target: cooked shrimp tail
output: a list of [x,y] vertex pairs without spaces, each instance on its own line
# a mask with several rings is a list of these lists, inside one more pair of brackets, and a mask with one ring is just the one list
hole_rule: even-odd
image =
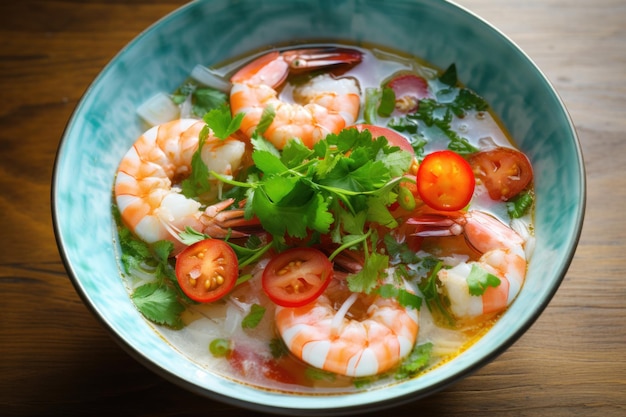
[[293,308],[278,307],[276,311],[276,321],[278,330],[286,345],[293,354],[305,362],[315,367],[342,375],[358,377],[376,375],[387,371],[398,365],[412,350],[416,342],[419,326],[418,310],[402,307],[396,300],[379,297],[367,297],[360,301],[362,294],[352,293],[337,307],[337,301],[332,295],[332,290],[328,290],[313,302],[301,307]]
[[[182,246],[178,234],[187,227],[215,237],[224,237],[229,233],[234,237],[245,235],[245,232],[229,231],[239,226],[250,226],[250,222],[243,220],[243,210],[226,210],[233,202],[232,200],[218,201],[222,185],[216,178],[211,178],[211,191],[206,195],[216,203],[203,209],[200,203],[182,194],[178,183],[190,175],[192,158],[199,145],[199,135],[205,126],[205,122],[192,119],[180,119],[152,127],[139,137],[123,158],[118,169],[114,190],[115,198],[124,224],[141,239],[149,243],[164,240],[171,240],[179,250]],[[233,137],[221,141],[210,133],[201,152],[203,161],[209,169],[225,176],[236,174],[242,165],[242,160],[246,147],[245,143]]]
[[[457,317],[474,317],[503,310],[514,300],[521,288],[525,278],[527,263],[524,247],[525,241],[518,233],[491,215],[478,211],[470,211],[466,213],[457,213],[448,215],[428,214],[406,220],[408,224],[417,226],[414,236],[427,237],[464,236],[469,246],[482,254],[477,261],[460,262],[450,268],[441,269],[438,274],[444,294],[449,298],[451,311]],[[474,267],[478,267],[490,274],[495,275],[500,281],[498,286],[489,286],[482,295],[471,295],[468,279]]]
[[283,98],[278,89],[287,79],[290,72],[299,71],[342,64],[352,65],[361,61],[360,51],[341,48],[323,48],[271,52],[256,59],[236,72],[231,79],[233,85],[230,96],[230,105],[233,116],[240,113],[244,114],[240,129],[246,137],[252,137],[256,132],[265,110],[269,107],[273,108],[274,116],[270,125],[260,133],[280,150],[289,141],[295,139],[310,147],[330,133],[337,133],[346,127],[355,123],[360,110],[361,92],[356,79],[349,77],[336,77],[326,73],[314,77],[305,83],[294,87],[291,98]]

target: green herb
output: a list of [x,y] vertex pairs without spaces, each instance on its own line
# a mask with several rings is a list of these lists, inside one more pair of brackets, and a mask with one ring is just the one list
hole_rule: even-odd
[[391,284],[385,284],[378,288],[377,292],[381,297],[386,298],[392,298],[398,301],[401,306],[406,307],[413,308],[419,310],[421,306],[422,302],[422,298],[404,289],[395,286]]
[[137,288],[130,297],[140,312],[148,319],[158,324],[164,324],[176,329],[182,328],[183,324],[180,318],[180,314],[185,310],[185,306],[180,303],[176,291],[171,287],[156,282],[145,284]]
[[405,264],[412,264],[420,262],[421,259],[416,252],[410,249],[406,243],[402,243],[397,241],[392,235],[386,234],[383,239],[386,248],[389,255],[395,258],[393,263],[401,262]]
[[480,267],[476,264],[473,264],[470,273],[466,279],[469,289],[470,294],[474,296],[482,296],[488,287],[498,287],[502,281],[498,277],[488,272]]
[[252,329],[257,327],[266,312],[266,308],[260,305],[256,304],[252,304],[250,312],[244,317],[241,323],[242,328]]
[[356,216],[365,211],[367,221],[387,225],[391,217],[386,207],[380,207],[389,201],[395,201],[394,189],[410,165],[412,157],[409,153],[389,145],[383,136],[373,140],[369,131],[360,132],[355,129],[346,129],[335,135],[331,134],[316,144],[312,150],[303,149],[297,142],[290,142],[282,153],[277,150],[267,141],[261,138],[253,140],[254,149],[252,157],[259,172],[259,176],[249,175],[246,183],[231,180],[215,173],[211,174],[232,185],[249,189],[247,193],[246,218],[256,215],[264,229],[278,240],[284,239],[285,235],[300,238],[306,237],[309,232],[329,233],[331,225],[339,219]]
[[233,118],[231,115],[231,111],[229,105],[225,105],[212,110],[203,116],[203,120],[211,130],[217,138],[224,140],[236,132],[239,128],[245,113],[239,113]]
[[533,204],[534,200],[533,196],[530,192],[526,191],[521,193],[511,200],[506,203],[507,211],[510,217],[514,219],[523,217],[524,215],[528,213]]
[[452,63],[442,74],[439,78],[438,78],[440,82],[449,86],[452,87],[456,86],[458,82],[457,72],[455,63]]
[[416,346],[406,359],[405,359],[396,373],[395,378],[399,380],[408,378],[414,376],[426,367],[430,361],[432,354],[433,345],[430,341]]
[[154,280],[136,288],[131,295],[131,299],[139,311],[148,319],[156,323],[166,325],[176,329],[183,327],[180,315],[191,301],[182,291],[178,285],[173,267],[169,262],[169,255],[173,249],[173,244],[168,241],[159,241],[150,246],[132,234],[128,228],[122,225],[118,210],[114,208],[113,212],[118,226],[118,237],[122,253],[121,262],[125,272],[131,275],[137,274],[152,276]]
[[255,130],[255,135],[262,135],[272,123],[276,115],[274,107],[270,104],[264,108],[259,122]]
[[191,100],[192,112],[196,117],[203,117],[206,113],[227,103],[228,97],[225,93],[208,87],[203,87],[192,81],[189,81],[178,88],[171,97],[172,101],[179,106],[187,100]]
[[469,140],[461,136],[451,128],[453,117],[464,117],[468,111],[484,111],[488,109],[488,104],[483,98],[470,89],[458,87],[457,73],[455,64],[451,64],[438,80],[447,87],[437,91],[438,99],[426,98],[419,101],[416,112],[405,116],[392,118],[388,123],[388,127],[410,134],[417,155],[423,155],[423,148],[427,140],[425,134],[420,132],[434,127],[449,140],[447,148],[461,154],[469,154],[479,150],[468,142]]
[[383,87],[380,102],[377,111],[379,116],[384,117],[389,117],[395,109],[395,93],[393,89],[389,87]]
[[[239,267],[242,268],[257,260],[272,247],[272,243],[264,244],[262,243],[258,236],[252,235],[247,240],[244,247],[229,241],[228,237],[223,239],[234,251],[238,259]],[[184,244],[191,245],[205,239],[212,239],[209,235],[204,234],[190,227],[186,227],[185,230],[179,233],[179,237]]]
[[431,312],[436,312],[442,316],[451,326],[454,324],[454,319],[444,304],[438,289],[438,283],[439,281],[437,275],[443,266],[442,261],[438,261],[428,276],[420,282],[418,286],[424,297],[424,299],[428,308]]
[[289,350],[282,339],[282,338],[278,337],[270,340],[269,346],[271,355],[275,359],[285,356],[289,354]]
[[228,100],[228,96],[222,92],[211,88],[197,88],[193,93],[193,113],[199,117],[203,117],[208,112],[221,107],[225,105]]
[[202,159],[202,150],[211,130],[218,139],[226,139],[239,129],[243,117],[243,113],[238,114],[235,118],[231,117],[230,109],[226,104],[210,111],[205,114],[203,119],[206,124],[199,136],[199,142],[198,147],[192,156],[190,176],[181,182],[181,192],[185,197],[190,198],[201,199],[201,196],[211,190],[211,186],[209,181],[210,177],[208,168]]
[[359,272],[348,276],[348,286],[351,291],[356,292],[360,292],[368,294],[378,287],[379,278],[389,266],[389,256],[373,253],[366,257],[363,267]]
[[218,338],[212,340],[209,345],[209,350],[211,354],[215,357],[225,357],[231,352],[230,341],[226,339],[222,338]]
[[484,111],[488,109],[488,103],[480,96],[473,91],[465,88],[459,90],[457,95],[452,103],[448,106],[457,117],[464,117],[467,111],[473,110],[480,111]]
[[331,382],[336,380],[336,374],[331,372],[320,369],[319,368],[307,367],[305,371],[305,377],[310,380],[317,381],[327,381]]

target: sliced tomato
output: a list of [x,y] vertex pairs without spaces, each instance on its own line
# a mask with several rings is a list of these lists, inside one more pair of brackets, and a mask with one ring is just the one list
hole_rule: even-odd
[[394,130],[389,128],[374,125],[366,124],[358,124],[354,126],[360,132],[367,129],[371,133],[373,140],[381,136],[385,137],[391,146],[396,146],[403,150],[412,153],[413,155],[414,151],[408,140],[403,136]]
[[475,188],[475,178],[471,167],[465,159],[453,151],[444,150],[434,152],[426,156],[418,168],[417,177],[417,186],[420,197],[428,206],[437,210],[450,211],[459,210],[465,207],[471,199]]
[[469,160],[475,175],[485,186],[490,196],[493,200],[506,201],[514,197],[527,187],[533,178],[533,171],[529,160],[523,153],[511,148],[499,147],[490,150],[479,152],[471,156]]
[[280,253],[270,260],[265,269],[262,276],[262,286],[265,292],[274,303],[284,307],[297,307],[305,305],[315,300],[328,287],[333,275],[332,265],[326,255],[317,249],[309,248],[292,248]]
[[395,94],[396,100],[395,108],[402,113],[411,113],[417,111],[419,104],[419,100],[430,96],[428,82],[422,77],[413,73],[400,73],[392,78],[387,84],[387,86],[393,89]]
[[178,282],[184,293],[193,300],[200,302],[211,302],[219,299],[225,295],[235,286],[238,275],[238,262],[236,254],[230,246],[222,240],[214,239],[205,239],[189,246],[177,255],[175,271]]

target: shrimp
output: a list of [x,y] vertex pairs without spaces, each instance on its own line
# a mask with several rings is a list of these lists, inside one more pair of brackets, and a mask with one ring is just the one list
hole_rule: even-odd
[[404,308],[395,300],[376,296],[365,310],[361,318],[352,313],[352,318],[348,318],[348,311],[364,296],[353,292],[343,303],[339,309],[335,310],[333,299],[328,290],[314,301],[304,306],[292,308],[278,307],[275,314],[278,331],[291,352],[306,363],[321,369],[343,375],[357,377],[376,375],[391,369],[412,351],[416,341],[419,327],[417,310]]
[[[463,235],[470,246],[477,250],[481,255],[477,261],[461,262],[449,269],[442,269],[437,273],[444,292],[449,298],[451,312],[458,318],[470,318],[501,311],[507,307],[517,296],[525,280],[527,261],[524,247],[525,241],[518,233],[494,217],[479,211],[470,211],[456,217],[434,214],[408,219],[406,223],[421,226],[414,235],[423,237]],[[500,279],[500,284],[496,286],[488,286],[482,295],[470,295],[468,279],[475,265]]]
[[[179,119],[152,127],[140,136],[123,158],[118,168],[114,190],[115,198],[123,221],[127,227],[145,242],[151,243],[166,239],[181,247],[178,236],[179,232],[188,226],[200,232],[216,237],[224,237],[227,229],[244,223],[242,210],[224,210],[232,204],[234,200],[225,200],[210,206],[203,210],[200,202],[184,196],[176,184],[190,174],[192,157],[199,145],[199,134],[206,124],[202,121],[191,119]],[[209,169],[224,175],[232,175],[240,169],[246,143],[231,137],[223,141],[218,139],[210,132],[201,151],[202,159]],[[218,197],[219,183],[213,178],[209,198],[214,200]],[[233,231],[231,236],[238,237],[240,232]]]
[[233,116],[239,113],[244,114],[240,129],[248,137],[252,137],[261,120],[265,109],[271,105],[275,113],[272,122],[262,134],[279,149],[283,148],[290,139],[299,138],[305,146],[311,147],[330,133],[337,133],[347,126],[353,125],[358,117],[360,106],[360,90],[355,78],[336,78],[328,74],[318,75],[303,85],[295,87],[293,94],[294,104],[282,101],[276,89],[282,85],[290,72],[341,64],[353,64],[361,61],[361,53],[355,50],[339,48],[327,48],[325,49],[307,49],[282,52],[275,51],[260,57],[239,70],[231,79],[233,85],[230,94],[230,105]]

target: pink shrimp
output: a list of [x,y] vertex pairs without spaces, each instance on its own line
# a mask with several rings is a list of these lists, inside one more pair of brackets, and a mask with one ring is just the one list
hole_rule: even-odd
[[[123,158],[118,169],[114,190],[115,197],[123,222],[139,237],[149,243],[165,239],[172,241],[180,248],[178,233],[188,226],[200,232],[217,237],[224,237],[228,228],[237,226],[244,222],[242,210],[224,210],[234,202],[230,200],[222,201],[203,210],[200,203],[181,194],[175,184],[190,175],[192,156],[199,146],[199,134],[205,125],[203,121],[192,119],[180,119],[152,127],[139,137]],[[232,137],[222,141],[216,138],[210,133],[202,149],[202,159],[209,169],[224,175],[231,175],[238,171],[245,150],[245,143]],[[208,198],[217,199],[220,185],[214,178]],[[232,232],[235,238],[238,232]]]
[[[470,211],[455,217],[433,214],[408,219],[407,223],[419,226],[415,235],[424,237],[464,235],[468,244],[482,254],[477,261],[461,262],[449,269],[440,269],[438,276],[444,292],[449,298],[451,312],[457,317],[475,317],[485,314],[502,311],[516,298],[525,280],[527,262],[524,247],[525,241],[518,233],[491,215],[478,211]],[[500,279],[500,284],[496,286],[489,286],[481,296],[470,294],[467,280],[474,266],[476,266]]]
[[279,333],[291,352],[306,363],[321,369],[343,375],[357,377],[379,374],[391,369],[412,351],[418,335],[418,310],[401,307],[397,301],[376,296],[359,318],[348,313],[352,306],[358,302],[361,295],[353,292],[343,303],[337,311],[329,294],[333,292],[328,290],[315,301],[301,307],[293,308],[278,307],[276,313],[276,321]]
[[268,106],[272,106],[275,112],[274,120],[262,134],[272,143],[281,150],[290,139],[299,138],[305,145],[310,147],[329,133],[337,133],[345,127],[355,123],[360,107],[360,91],[355,78],[336,78],[328,74],[316,76],[303,85],[295,87],[293,91],[294,104],[283,101],[276,89],[282,85],[290,72],[341,64],[353,64],[361,61],[361,53],[355,50],[339,48],[322,48],[285,51],[281,53],[275,51],[260,57],[239,70],[231,79],[233,85],[230,95],[230,103],[233,116],[239,113],[245,113],[240,130],[248,137],[252,136],[261,120],[263,112]]

